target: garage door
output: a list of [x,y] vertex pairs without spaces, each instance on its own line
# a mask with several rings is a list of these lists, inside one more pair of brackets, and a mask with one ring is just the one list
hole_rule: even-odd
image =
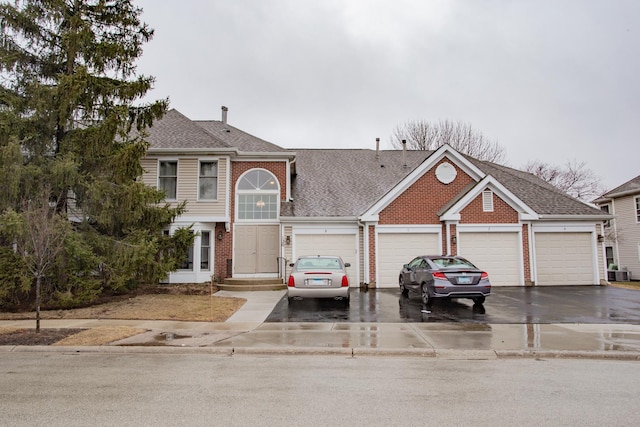
[[459,232],[458,254],[466,258],[478,267],[489,274],[490,281],[493,286],[519,286],[523,285],[521,270],[521,255],[519,234],[512,232]]
[[384,288],[393,288],[398,287],[398,276],[403,264],[407,263],[417,256],[433,254],[439,254],[439,247],[438,234],[434,233],[380,233],[378,236],[378,282],[377,287]]
[[590,285],[595,284],[593,258],[593,246],[591,233],[578,232],[572,233],[551,233],[537,232],[535,236],[535,248],[537,275],[536,285]]
[[336,255],[341,257],[345,263],[349,263],[352,265],[347,270],[349,277],[351,286],[358,286],[357,267],[357,240],[355,234],[294,234],[295,247],[293,252],[295,257],[313,255]]

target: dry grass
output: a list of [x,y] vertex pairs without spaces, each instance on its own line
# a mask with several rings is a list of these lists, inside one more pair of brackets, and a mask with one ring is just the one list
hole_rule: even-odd
[[65,338],[53,344],[55,346],[98,346],[103,345],[146,332],[145,329],[126,327],[108,327],[99,327],[91,328]]
[[[118,299],[105,303],[83,308],[66,310],[50,310],[41,312],[41,319],[108,319],[131,320],[158,320],[224,322],[240,308],[247,301],[241,298],[219,297],[212,295],[198,295],[175,293],[149,293]],[[46,330],[49,335],[57,334],[60,339],[51,345],[66,346],[96,346],[103,345],[145,332],[145,329],[126,327],[105,327],[87,329],[69,336],[70,330]],[[38,344],[42,334],[25,333],[32,331],[13,327],[0,327],[0,334],[8,339],[10,334],[14,336],[10,345],[29,345]],[[15,320],[26,319],[35,321],[35,312],[26,313],[0,313],[0,320]],[[171,292],[185,291],[185,287],[180,288],[176,287]]]
[[610,282],[609,286],[627,289],[636,290],[640,290],[640,282]]
[[[41,319],[111,319],[134,320],[164,320],[224,322],[242,306],[247,300],[238,298],[197,295],[151,294],[132,296],[128,299],[77,309],[41,311]],[[0,320],[35,319],[35,312],[27,313],[0,313]]]

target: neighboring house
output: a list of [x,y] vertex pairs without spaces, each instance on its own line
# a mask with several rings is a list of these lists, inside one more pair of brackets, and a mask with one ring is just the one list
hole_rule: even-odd
[[[605,223],[605,250],[607,266],[614,266],[621,271],[625,270],[629,273],[618,273],[617,280],[640,279],[640,175],[606,193],[594,201],[604,212],[614,215],[613,219]],[[611,272],[611,280],[614,280],[615,273]]]
[[530,174],[463,155],[447,145],[435,151],[388,151],[360,149],[304,149],[288,150],[250,135],[228,124],[224,106],[221,121],[192,121],[174,109],[149,129],[150,148],[143,162],[145,183],[165,189],[170,202],[188,201],[187,211],[175,221],[174,227],[192,225],[197,235],[192,253],[182,269],[169,275],[168,282],[204,282],[212,279],[259,277],[287,278],[287,261],[303,255],[337,254],[350,264],[351,286],[396,287],[401,266],[419,254],[460,254],[489,272],[493,285],[592,285],[607,280],[602,240],[603,224],[610,216],[598,209],[571,198]]

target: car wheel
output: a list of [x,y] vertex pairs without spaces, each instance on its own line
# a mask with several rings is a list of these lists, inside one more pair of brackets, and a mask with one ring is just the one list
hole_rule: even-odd
[[485,296],[478,296],[480,297],[475,297],[472,299],[474,303],[475,304],[480,305],[484,303],[485,301]]
[[288,297],[288,304],[291,305],[293,304],[295,300],[294,299],[293,297]]
[[422,303],[426,306],[428,307],[432,306],[433,302],[433,298],[429,295],[428,286],[424,283],[421,287],[421,293]]
[[403,277],[401,275],[399,278],[399,285],[401,293],[404,296],[408,296],[408,290],[405,286]]
[[350,297],[346,297],[348,298],[343,298],[343,303],[345,307],[349,307],[350,303]]

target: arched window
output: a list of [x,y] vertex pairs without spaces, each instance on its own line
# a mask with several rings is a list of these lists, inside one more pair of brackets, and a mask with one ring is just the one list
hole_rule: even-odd
[[260,169],[254,169],[245,173],[239,180],[237,186],[237,214],[238,220],[274,220],[278,218],[279,200],[279,185],[275,176],[266,170]]

